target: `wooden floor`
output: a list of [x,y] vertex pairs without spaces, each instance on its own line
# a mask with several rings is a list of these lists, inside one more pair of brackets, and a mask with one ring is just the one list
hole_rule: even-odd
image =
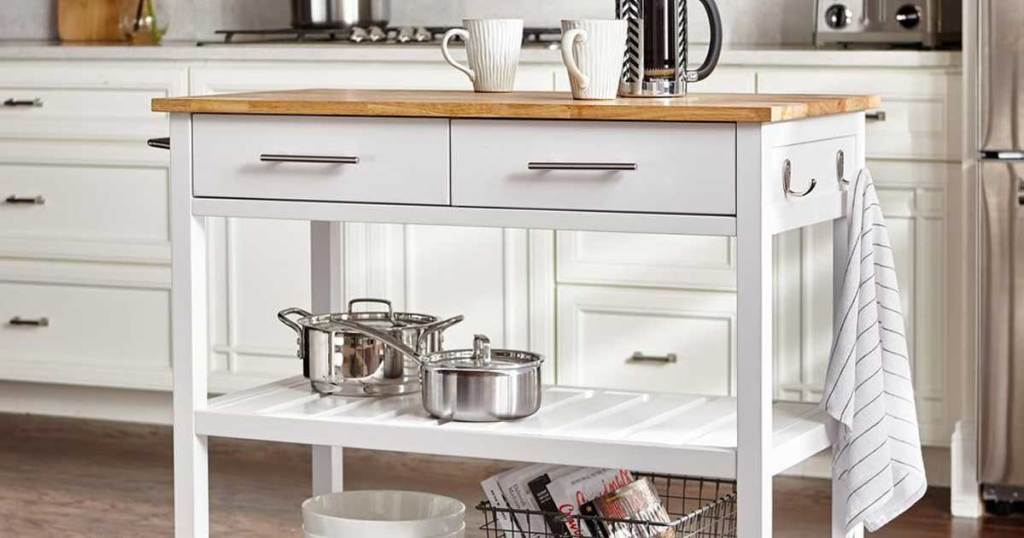
[[[172,532],[172,454],[169,428],[0,414],[0,537],[99,537],[170,536]],[[278,537],[301,536],[299,505],[308,495],[310,485],[309,449],[303,446],[211,439],[212,523],[213,536]],[[479,479],[504,468],[506,463],[406,456],[394,453],[349,451],[346,460],[346,479],[348,488],[396,488],[426,490],[457,496],[473,507],[480,498]],[[910,538],[969,537],[1004,538],[1024,536],[1024,519],[953,520],[947,515],[948,490],[933,489],[913,510],[873,536]],[[780,478],[775,481],[776,536],[790,538],[822,538],[828,535],[829,489],[826,481],[797,478]],[[467,525],[480,525],[480,517],[471,511]],[[480,536],[477,530],[467,535]]]

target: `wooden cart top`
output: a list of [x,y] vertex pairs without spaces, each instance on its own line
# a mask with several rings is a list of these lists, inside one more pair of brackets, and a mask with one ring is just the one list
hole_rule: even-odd
[[460,91],[307,89],[300,90],[242,93],[221,95],[154,99],[152,109],[157,112],[217,114],[240,114],[468,118],[497,118],[551,120],[590,120],[764,123],[793,120],[869,110],[880,105],[880,97],[868,95],[696,94],[675,98],[623,98],[605,101],[574,100],[568,92],[479,93]]

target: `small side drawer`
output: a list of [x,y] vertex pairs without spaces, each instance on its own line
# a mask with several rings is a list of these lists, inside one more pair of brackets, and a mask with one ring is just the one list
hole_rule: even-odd
[[193,118],[194,196],[203,197],[439,205],[449,205],[449,129],[447,120],[435,119],[289,117],[266,117],[215,115],[198,115]]
[[152,369],[166,371],[170,363],[169,324],[169,292],[165,290],[105,288],[65,285],[46,285],[0,282],[0,356],[0,360],[69,365],[80,369],[83,365],[108,366],[123,366],[128,370]]
[[167,173],[166,169],[20,165],[0,164],[0,238],[13,238],[35,240],[66,240],[96,242],[166,242],[168,238],[167,191]]
[[735,214],[735,126],[731,124],[531,121],[507,120],[452,120],[452,204],[459,206],[727,215]]
[[[835,194],[842,189],[841,179],[854,180],[856,157],[856,137],[849,136],[778,147],[772,150],[771,167],[767,177],[770,201],[776,203],[802,203]],[[789,177],[787,191],[787,172]]]
[[700,292],[563,285],[558,288],[558,381],[563,384],[632,390],[727,395],[730,391],[735,346],[735,294],[724,292]]

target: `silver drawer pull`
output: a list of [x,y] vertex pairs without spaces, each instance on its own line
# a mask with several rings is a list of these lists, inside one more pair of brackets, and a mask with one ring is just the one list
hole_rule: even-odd
[[620,163],[582,162],[528,162],[528,170],[548,170],[571,171],[635,171],[638,167],[637,163],[628,163],[624,162]]
[[786,159],[784,165],[783,186],[784,192],[787,197],[791,196],[796,197],[802,197],[806,196],[812,192],[816,186],[816,179],[812,178],[808,187],[805,191],[801,192],[793,190],[791,186],[792,176],[792,162],[788,159]]
[[34,319],[20,318],[22,317],[16,316],[11,318],[7,323],[11,326],[38,327],[49,327],[49,319],[46,317],[42,317]]
[[11,108],[16,107],[43,107],[43,102],[40,98],[28,99],[18,99],[10,98],[2,102],[3,106]]
[[31,197],[20,197],[15,195],[11,195],[4,199],[4,204],[17,205],[45,205],[45,199],[42,195]]
[[627,359],[626,363],[643,363],[666,364],[670,364],[677,363],[678,359],[676,353],[671,353],[661,356],[646,355],[638,351],[633,353],[633,355]]
[[850,180],[845,177],[845,151],[841,149],[837,151],[836,158],[837,178],[838,182],[844,185],[850,185]]
[[876,111],[868,112],[865,114],[865,118],[867,121],[878,122],[883,122],[887,120],[887,113],[883,110]]
[[358,164],[360,160],[357,156],[330,156],[308,155],[265,154],[261,154],[259,159],[263,162],[300,163],[327,164]]

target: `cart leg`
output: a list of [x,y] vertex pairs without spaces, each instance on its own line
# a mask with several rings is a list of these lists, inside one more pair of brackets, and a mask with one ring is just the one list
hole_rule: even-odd
[[173,376],[173,420],[175,536],[179,538],[208,537],[208,473],[207,438],[196,431],[195,412],[207,405],[207,294],[205,218],[193,217],[191,209],[192,162],[191,145],[191,118],[184,114],[173,114],[171,120],[171,138],[172,142],[170,200],[172,255],[171,347]]
[[766,197],[763,193],[762,166],[762,134],[760,125],[738,125],[737,130],[737,268],[737,332],[738,336],[737,407],[738,421],[737,482],[738,538],[766,538],[772,535],[772,322],[772,238],[763,213]]
[[[311,225],[311,272],[312,312],[317,313],[339,312],[342,308],[342,236],[340,223],[313,221]],[[339,447],[317,445],[312,448],[312,487],[314,496],[343,490],[343,448]]]

